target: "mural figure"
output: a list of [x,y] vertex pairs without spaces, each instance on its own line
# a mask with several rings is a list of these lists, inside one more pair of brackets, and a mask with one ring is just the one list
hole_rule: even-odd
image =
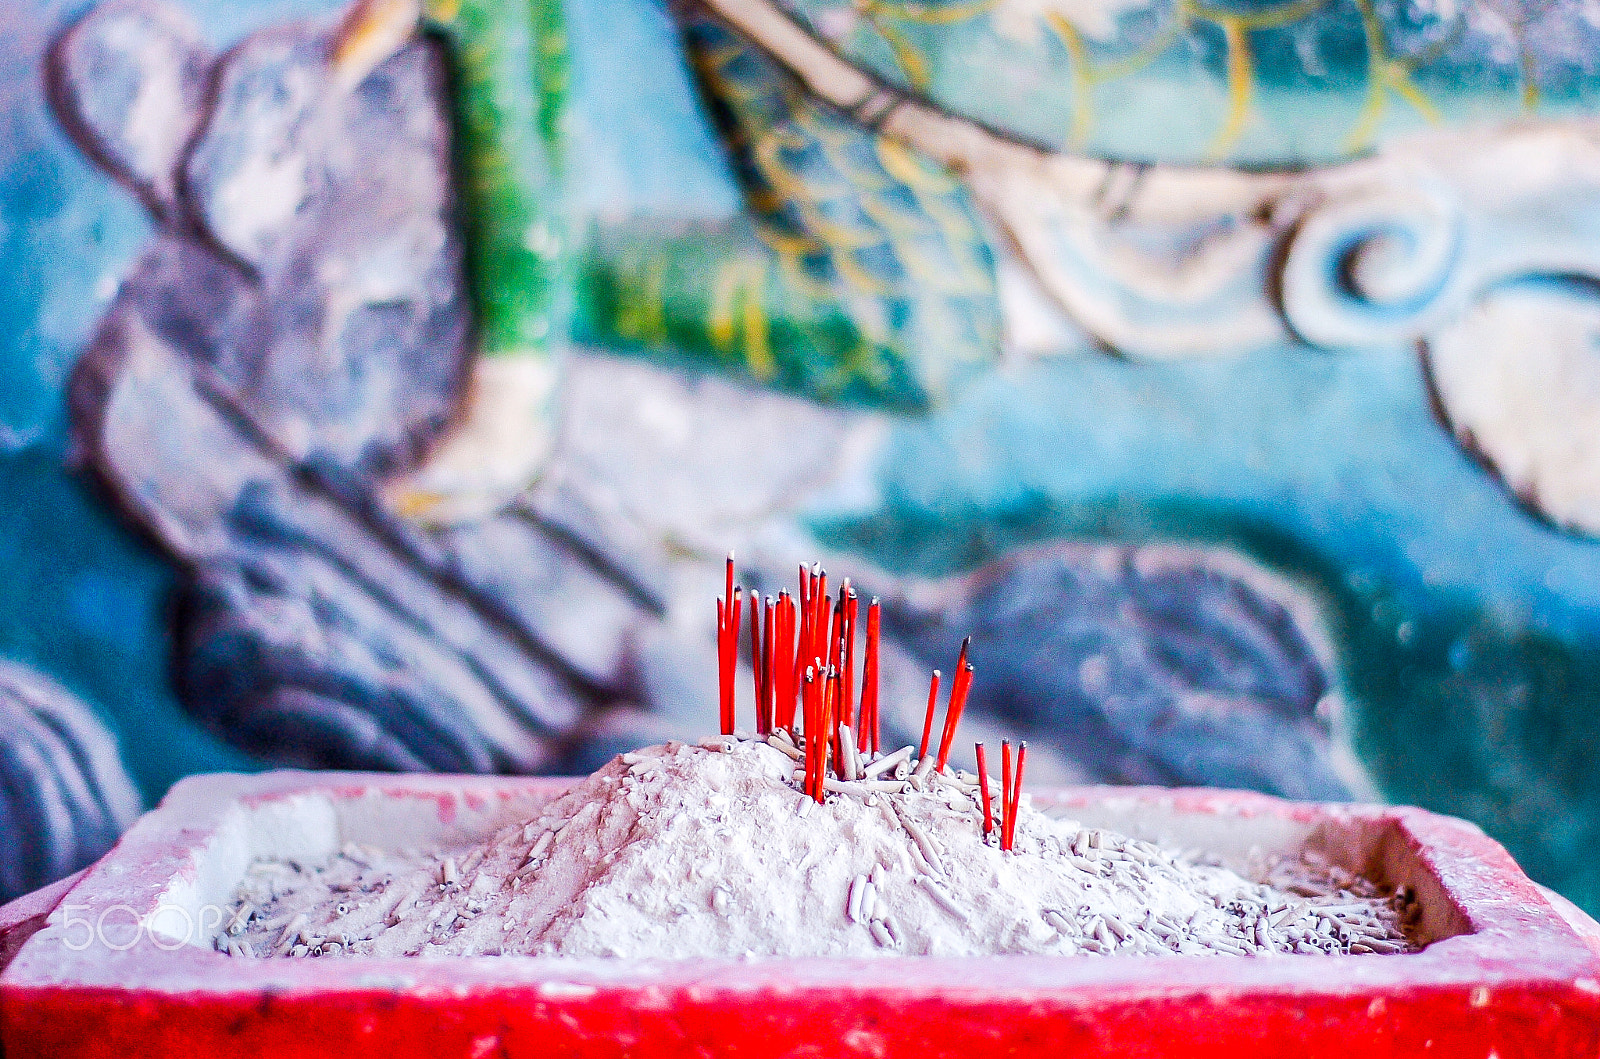
[[0,832],[7,836],[0,862],[0,896],[22,895],[81,869],[102,855],[140,812],[139,799],[120,760],[114,737],[86,706],[54,682],[11,663],[0,663],[0,759]]

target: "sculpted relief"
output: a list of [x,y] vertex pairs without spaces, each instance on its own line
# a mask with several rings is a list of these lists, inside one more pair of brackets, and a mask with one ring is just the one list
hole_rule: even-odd
[[[1540,675],[1592,665],[1587,632],[1552,649],[1453,588],[1475,543],[1452,511],[1412,509],[1470,475],[1487,518],[1567,564],[1600,528],[1600,443],[1591,442],[1600,313],[1600,140],[1584,112],[1596,90],[1599,34],[1571,7],[1404,6],[1325,0],[1256,5],[1018,0],[913,3],[711,0],[660,9],[740,205],[734,213],[585,212],[583,157],[572,145],[574,31],[560,3],[374,1],[258,30],[218,52],[183,9],[154,0],[104,0],[55,36],[40,71],[54,115],[76,146],[147,211],[150,239],[101,316],[67,386],[72,452],[116,508],[177,570],[172,678],[183,707],[209,731],[263,761],[324,767],[483,772],[576,770],[644,741],[695,732],[713,695],[709,605],[730,547],[763,590],[819,550],[885,603],[885,680],[910,685],[972,628],[975,722],[1028,732],[1036,775],[1079,781],[1246,786],[1301,798],[1408,796],[1409,746],[1456,699],[1466,762],[1430,795],[1489,822],[1580,895],[1600,881],[1524,826],[1533,804],[1502,797],[1503,786],[1581,801],[1583,767],[1539,757],[1520,731],[1487,748],[1474,741],[1517,701],[1559,711]],[[1360,457],[1396,424],[1449,475],[1414,487]],[[80,827],[84,858],[103,845],[115,799]],[[1302,463],[1278,479],[1257,450],[1277,444]],[[1251,422],[1257,402],[1276,402],[1280,419]]]

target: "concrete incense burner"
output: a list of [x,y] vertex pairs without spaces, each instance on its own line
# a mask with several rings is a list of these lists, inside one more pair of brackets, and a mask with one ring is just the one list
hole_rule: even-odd
[[253,860],[325,858],[349,843],[380,849],[476,841],[562,794],[571,780],[279,773],[187,779],[84,876],[0,910],[0,1050],[6,1058],[116,1056],[461,1056],[750,1054],[974,1056],[1020,1052],[1067,1056],[1348,1056],[1594,1057],[1600,1050],[1600,934],[1593,923],[1554,903],[1473,826],[1413,809],[1293,803],[1239,792],[1092,788],[1033,793],[1036,805],[1136,837],[1228,855],[1309,848],[1388,886],[1413,888],[1421,914],[1413,939],[1426,947],[1405,955],[1234,957],[1034,957],[640,961],[511,957],[412,959],[241,959],[212,949],[219,917]]

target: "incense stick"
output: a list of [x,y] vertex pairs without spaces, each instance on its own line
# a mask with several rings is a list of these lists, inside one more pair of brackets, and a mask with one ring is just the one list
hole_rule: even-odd
[[878,714],[879,690],[879,643],[881,620],[881,609],[878,599],[874,597],[868,608],[865,655],[863,666],[859,743],[868,748],[868,754],[877,754],[880,749],[880,726]]
[[921,740],[919,744],[918,756],[919,762],[926,757],[936,707],[941,674],[936,668],[932,673],[924,726]]
[[1010,796],[1011,803],[1009,820],[1003,848],[1009,851],[1014,849],[1016,830],[1018,821],[1023,774],[1026,758],[1027,743],[1023,740],[1018,750],[1016,770],[1013,787]]
[[1002,793],[1001,816],[1000,847],[1003,851],[1009,849],[1007,836],[1009,831],[1010,813],[1010,794],[1012,783],[1012,763],[1011,744],[1009,740],[1002,740]]
[[765,598],[763,638],[761,648],[761,668],[762,678],[759,684],[759,694],[757,702],[757,732],[764,736],[773,730],[776,700],[776,672],[774,666],[774,639],[775,601],[769,596]]
[[[909,747],[878,767],[867,764],[880,750],[881,605],[876,598],[869,605],[858,703],[855,679],[859,599],[848,577],[841,581],[835,600],[827,594],[827,574],[819,564],[801,565],[797,597],[782,589],[776,598],[750,591],[749,631],[756,734],[760,739],[783,733],[806,763],[799,777],[808,796],[822,802],[831,770],[834,782],[857,782],[892,769],[919,789],[934,770],[944,773],[970,690],[973,668],[968,659],[970,636],[963,641],[936,757],[928,753],[942,674],[933,670],[915,769],[908,766]],[[724,598],[716,600],[721,734],[733,736],[737,728],[735,693],[744,588],[736,584],[734,553],[726,559]],[[992,827],[992,815],[986,807],[986,834]]]
[[753,683],[753,700],[756,716],[756,731],[764,733],[761,727],[761,718],[764,684],[761,627],[761,610],[759,594],[752,591],[749,618],[749,625],[751,660]]
[[847,577],[842,585],[842,615],[843,621],[841,635],[842,646],[841,671],[842,690],[841,713],[844,726],[858,728],[855,710],[855,646],[857,611],[857,597]]
[[936,769],[942,771],[946,764],[965,705],[971,682],[973,671],[971,664],[966,661],[967,646],[964,642],[955,677],[952,684],[951,698],[947,709],[944,728],[942,733]]
[[982,833],[986,839],[992,831],[991,793],[989,788],[985,745],[981,742],[976,742],[975,747],[983,820]]
[[779,597],[775,663],[780,685],[777,690],[774,724],[777,729],[793,729],[799,682],[800,653],[796,644],[796,608],[794,599],[784,590]]
[[734,553],[730,552],[726,561],[725,596],[717,602],[717,635],[719,678],[719,709],[720,729],[723,734],[732,734],[735,729],[734,702],[734,683],[737,667],[737,643],[740,626],[741,590],[734,585],[735,567]]

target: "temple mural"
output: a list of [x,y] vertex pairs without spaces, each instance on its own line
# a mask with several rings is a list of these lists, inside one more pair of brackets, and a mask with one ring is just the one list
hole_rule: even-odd
[[[717,685],[710,608],[731,549],[753,591],[773,591],[815,556],[884,603],[884,702],[916,703],[922,674],[973,632],[972,726],[1026,735],[1039,781],[1234,786],[1299,798],[1409,801],[1477,820],[1547,885],[1600,910],[1600,547],[1600,109],[1600,25],[1584,5],[1313,0],[1212,4],[1189,0],[528,0],[106,0],[5,9],[4,329],[0,371],[0,896],[16,895],[86,864],[178,776],[202,770],[296,767],[461,772],[567,772],[704,726]],[[919,717],[891,715],[885,725],[913,740]]]

